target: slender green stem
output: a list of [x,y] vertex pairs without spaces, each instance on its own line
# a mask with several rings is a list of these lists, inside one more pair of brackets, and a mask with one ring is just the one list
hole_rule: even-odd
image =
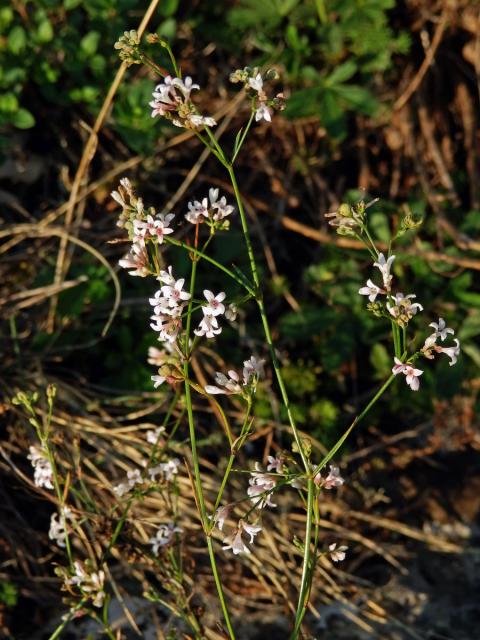
[[213,541],[211,536],[207,536],[207,542],[208,550],[213,574],[222,610],[229,635],[231,640],[235,640],[235,634],[231,622],[223,591],[222,584],[218,573],[213,546]]
[[297,607],[294,630],[291,636],[292,640],[296,638],[308,604],[308,596],[310,591],[310,587],[312,575],[310,569],[312,560],[310,539],[311,541],[312,526],[313,506],[315,489],[314,480],[310,477],[308,480],[307,489],[308,493],[307,500],[307,519],[305,533],[304,553],[301,582]]
[[[195,491],[197,495],[198,504],[202,526],[207,536],[207,543],[210,561],[220,602],[226,625],[232,640],[235,640],[235,636],[226,604],[224,595],[216,564],[215,556],[213,548],[213,544],[208,527],[209,522],[202,488],[198,453],[192,404],[191,391],[189,381],[189,363],[187,359],[184,364],[185,390],[185,399],[187,411],[191,450],[194,469],[194,477]],[[192,262],[192,268],[190,282],[190,295],[189,310],[186,323],[185,340],[187,346],[189,341],[191,326],[191,310],[193,303],[198,260]]]
[[236,159],[240,151],[252,124],[255,113],[256,112],[252,109],[251,115],[245,128],[241,135],[237,145],[234,151],[230,164],[234,165]]
[[368,239],[369,240],[377,258],[379,254],[379,252],[372,238],[368,229],[368,226],[365,224],[363,227],[363,229]]

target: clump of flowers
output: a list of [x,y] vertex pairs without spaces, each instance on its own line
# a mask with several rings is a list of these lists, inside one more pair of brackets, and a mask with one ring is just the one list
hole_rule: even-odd
[[54,540],[59,547],[64,548],[66,547],[66,537],[67,533],[63,524],[73,520],[73,513],[71,509],[67,507],[63,507],[61,510],[60,520],[58,520],[58,513],[53,513],[50,520],[49,539]]
[[102,607],[106,595],[104,589],[105,574],[103,570],[94,571],[88,566],[79,561],[74,561],[74,572],[72,576],[66,579],[65,583],[67,587],[74,586],[78,587],[82,595],[87,597],[91,600],[93,607]]
[[215,379],[217,385],[207,385],[204,390],[210,394],[239,395],[247,399],[255,393],[258,381],[263,371],[264,360],[259,360],[252,355],[248,360],[244,361],[242,376],[233,370],[229,370],[226,375],[221,372],[216,372]]
[[273,69],[268,70],[263,76],[257,67],[254,68],[246,67],[243,69],[236,69],[230,76],[231,83],[242,83],[252,101],[252,111],[255,115],[255,119],[258,123],[261,119],[271,123],[273,111],[280,111],[284,109],[285,105],[285,100],[282,93],[278,93],[272,98],[268,98],[265,88],[264,83],[269,82],[278,78],[278,73]]
[[172,522],[160,525],[154,535],[148,540],[152,547],[152,551],[155,556],[158,556],[161,549],[169,546],[172,542],[176,533],[182,533],[183,529]]
[[225,218],[231,215],[234,211],[234,207],[228,203],[225,196],[219,197],[219,190],[214,188],[209,189],[208,197],[204,197],[201,201],[193,201],[188,203],[189,212],[185,214],[185,219],[192,224],[199,224],[206,223],[212,230],[215,229],[225,230],[229,228]]
[[31,463],[34,469],[34,482],[37,487],[53,490],[54,489],[53,478],[53,472],[47,451],[43,446],[41,447],[34,445],[29,447],[30,454],[26,457],[31,460]]
[[152,108],[152,117],[161,116],[171,121],[175,126],[190,129],[196,129],[207,126],[212,127],[217,124],[214,118],[200,115],[191,99],[191,91],[200,89],[199,85],[193,82],[192,78],[188,76],[184,79],[168,75],[164,78],[163,82],[157,85],[153,93],[153,101],[149,103]]

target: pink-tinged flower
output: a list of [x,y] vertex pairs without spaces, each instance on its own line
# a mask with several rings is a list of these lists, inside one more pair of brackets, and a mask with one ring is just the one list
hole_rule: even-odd
[[239,523],[239,527],[244,530],[246,534],[250,536],[250,538],[249,542],[252,543],[254,542],[254,539],[257,534],[262,531],[262,527],[259,525],[252,525],[247,523],[240,519]]
[[340,473],[339,467],[334,465],[330,465],[330,470],[326,478],[324,480],[319,472],[315,477],[314,482],[325,489],[330,490],[341,486],[344,484],[344,480]]
[[203,116],[197,114],[193,114],[188,117],[190,123],[196,128],[202,126],[215,127],[217,124],[216,120],[213,117]]
[[151,215],[147,215],[146,220],[134,220],[134,228],[135,240],[144,239],[150,237],[157,238],[159,244],[163,243],[165,235],[173,234],[174,230],[168,226],[175,216],[176,215],[171,213],[169,214],[160,214],[155,218]]
[[423,311],[423,306],[418,303],[412,303],[411,300],[417,297],[415,294],[410,294],[406,296],[399,292],[392,297],[394,305],[387,302],[387,308],[389,312],[393,317],[402,319],[406,323],[419,311]]
[[235,533],[231,535],[226,537],[223,542],[224,543],[223,550],[232,550],[235,556],[241,553],[251,554],[251,552],[242,539],[242,529],[237,529]]
[[456,345],[452,347],[444,347],[436,346],[435,350],[440,353],[445,353],[450,359],[450,367],[457,363],[457,359],[460,353],[460,343],[458,339],[454,339]]
[[152,378],[151,379],[154,384],[153,385],[155,389],[162,385],[165,382],[166,378],[165,376],[155,375],[150,377]]
[[148,540],[151,545],[153,554],[157,556],[159,552],[160,548],[168,546],[172,541],[175,533],[179,533],[184,532],[182,528],[177,526],[172,522],[168,522],[170,523],[160,525],[157,530],[153,537]]
[[49,537],[52,541],[55,541],[58,546],[62,548],[66,548],[66,533],[65,529],[64,524],[73,519],[73,515],[72,511],[68,507],[64,507],[63,512],[63,519],[58,520],[59,515],[57,513],[53,513],[50,520]]
[[208,290],[204,290],[203,292],[208,304],[202,308],[204,315],[215,316],[222,315],[225,311],[225,307],[222,303],[226,296],[225,292],[221,292],[215,296],[212,292]]
[[406,377],[406,384],[414,391],[418,391],[420,383],[419,377],[423,374],[423,371],[412,367],[412,366],[407,365],[406,369],[405,369],[404,373]]
[[122,268],[131,269],[128,275],[134,276],[145,277],[150,274],[150,269],[148,255],[146,248],[141,243],[133,243],[129,252],[123,259],[119,260],[119,264]]
[[146,436],[147,442],[153,445],[157,445],[159,441],[161,436],[165,431],[165,427],[161,426],[153,430],[151,430],[147,431]]
[[208,200],[207,198],[203,198],[202,202],[198,201],[189,202],[188,205],[189,212],[185,216],[186,219],[193,224],[198,224],[202,222],[209,217],[209,211]]
[[204,315],[204,316],[200,323],[198,328],[193,331],[198,336],[204,336],[207,338],[213,338],[221,333],[222,329],[218,327],[218,323],[216,317],[209,315]]
[[88,572],[80,561],[75,561],[74,566],[75,572],[72,578],[66,580],[67,585],[75,585],[79,587],[82,593],[89,596],[92,600],[93,607],[102,607],[105,598],[104,585],[105,576],[104,571],[100,570],[97,572]]
[[255,471],[250,473],[249,487],[247,493],[255,507],[262,509],[267,506],[272,507],[278,506],[272,502],[271,498],[276,486],[277,481],[274,475],[263,472],[258,462],[255,462]]
[[346,556],[346,552],[348,547],[344,545],[337,548],[337,543],[333,543],[328,546],[330,558],[334,562],[339,562],[344,560]]
[[263,119],[264,120],[270,123],[272,119],[271,115],[271,111],[269,107],[264,103],[263,102],[256,108],[255,113],[255,121],[257,122]]
[[217,509],[214,515],[214,521],[218,527],[218,528],[222,532],[225,522],[230,515],[232,509],[232,505],[227,505]]
[[29,454],[27,457],[31,462],[34,469],[34,482],[37,487],[53,490],[54,489],[53,480],[53,471],[46,450],[34,445],[29,447]]
[[243,374],[243,384],[246,385],[252,384],[252,382],[256,382],[263,373],[263,365],[265,361],[263,359],[259,360],[252,355],[248,360],[244,361]]
[[210,206],[213,212],[213,221],[219,221],[223,219],[229,215],[234,211],[234,207],[232,205],[228,205],[225,196],[222,196],[219,200],[218,197],[219,190],[211,188],[209,191]]
[[156,322],[149,325],[155,331],[159,333],[159,340],[163,342],[175,343],[182,327],[181,318],[158,315],[155,315],[151,318]]
[[392,369],[392,373],[395,375],[399,375],[397,374],[402,373],[405,371],[407,365],[402,362],[399,358],[395,357],[394,358],[395,365]]
[[190,299],[190,293],[183,291],[183,287],[186,280],[182,278],[175,281],[174,284],[166,284],[161,287],[161,291],[163,295],[168,301],[168,305],[171,307],[176,307],[186,301]]
[[282,473],[283,469],[283,461],[281,457],[268,456],[268,460],[267,471],[274,471],[278,473]]
[[199,201],[188,202],[188,207],[189,211],[184,217],[193,224],[198,224],[202,223],[206,220],[211,220],[217,223],[232,213],[234,209],[233,205],[228,205],[224,195],[219,199],[219,189],[210,188],[208,196]]
[[377,260],[373,266],[377,267],[380,271],[382,275],[384,287],[388,292],[391,286],[392,276],[390,273],[391,267],[395,258],[394,254],[386,260],[383,253],[379,253]]
[[242,394],[242,388],[239,382],[239,375],[233,370],[228,370],[228,377],[224,374],[216,371],[215,380],[219,386],[208,385],[205,387],[205,391],[210,394],[224,394],[228,395],[235,394]]
[[200,87],[198,84],[193,83],[191,76],[187,76],[184,80],[180,79],[181,78],[176,77],[171,81],[171,85],[179,89],[182,93],[185,99],[189,99],[190,97],[191,91],[195,89],[199,91]]
[[434,328],[435,332],[434,336],[438,338],[439,337],[443,342],[447,338],[448,334],[454,335],[454,330],[447,327],[444,318],[439,318],[438,324],[433,322],[428,325],[433,328]]
[[358,294],[368,296],[370,302],[374,302],[378,294],[385,294],[385,291],[373,283],[371,279],[369,279],[364,287],[360,288]]

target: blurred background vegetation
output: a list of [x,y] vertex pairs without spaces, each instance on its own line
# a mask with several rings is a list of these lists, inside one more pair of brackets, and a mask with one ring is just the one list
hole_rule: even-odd
[[[248,65],[278,68],[288,107],[270,126],[256,126],[238,161],[258,252],[262,252],[268,306],[297,419],[302,429],[326,447],[334,443],[349,420],[391,370],[389,328],[367,313],[358,289],[370,275],[370,256],[353,240],[332,235],[323,216],[344,201],[379,196],[370,216],[377,241],[386,243],[405,212],[425,219],[418,236],[403,236],[396,272],[405,293],[414,292],[427,311],[415,319],[419,331],[440,315],[458,331],[463,355],[453,369],[444,360],[426,368],[419,394],[398,383],[347,447],[347,458],[363,447],[379,447],[379,453],[357,462],[358,472],[371,471],[376,486],[386,486],[392,468],[418,481],[427,468],[434,486],[448,468],[463,470],[455,481],[466,483],[464,473],[480,479],[480,470],[472,452],[478,449],[478,417],[480,306],[480,166],[479,162],[480,8],[475,0],[241,0],[224,2],[161,0],[148,28],[170,41],[184,71],[203,87],[198,97],[201,113],[222,113],[228,120],[224,139],[230,140],[248,115],[227,79],[231,70]],[[211,184],[228,193],[228,183],[211,159],[202,160],[195,180],[188,174],[202,152],[196,140],[151,116],[148,102],[157,78],[145,68],[130,67],[117,90],[107,120],[99,134],[70,216],[66,206],[83,149],[120,64],[113,45],[123,31],[139,26],[146,4],[137,0],[14,0],[0,9],[0,207],[2,247],[1,338],[4,450],[19,463],[23,437],[8,401],[17,388],[40,388],[48,381],[58,383],[65,412],[95,416],[107,411],[118,417],[161,397],[152,392],[146,353],[155,340],[148,323],[150,282],[121,276],[122,300],[107,336],[101,336],[115,297],[110,274],[97,251],[114,267],[126,248],[116,240],[116,207],[108,195],[125,174],[136,184],[147,202],[161,208],[169,203],[180,219],[188,200],[203,196]],[[27,575],[44,576],[37,563],[42,544],[24,560],[13,548],[24,541],[25,513],[33,497],[26,492],[19,501],[5,498],[0,543],[16,561],[0,575],[0,613],[7,628],[19,596],[35,601],[38,587],[26,584]],[[239,318],[242,340],[225,330],[218,348],[227,361],[237,365],[249,344],[261,350],[261,334],[246,307]],[[54,285],[60,237],[47,234],[49,223],[62,228],[91,249],[68,245],[63,281]],[[283,420],[268,384],[258,393],[257,414],[269,425]],[[217,258],[241,266],[243,259],[235,228],[216,246]],[[417,489],[413,493],[415,524],[434,519]],[[409,490],[399,485],[389,514],[406,518],[403,502]],[[394,448],[385,439],[421,426],[415,437]],[[7,462],[0,463],[6,494],[18,485]],[[40,513],[27,523],[40,529],[46,520]],[[158,63],[168,68],[168,59],[156,53]],[[451,515],[455,508],[442,504],[441,510]],[[211,289],[223,286],[212,278]],[[473,506],[469,527],[478,512]]]

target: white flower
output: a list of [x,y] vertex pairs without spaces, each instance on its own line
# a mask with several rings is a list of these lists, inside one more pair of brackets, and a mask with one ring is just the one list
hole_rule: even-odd
[[147,215],[147,220],[134,220],[133,227],[134,225],[134,240],[136,241],[144,239],[146,237],[153,237],[157,238],[159,244],[163,244],[164,236],[172,233],[175,231],[168,226],[175,216],[176,215],[171,213],[165,215],[161,214],[154,218],[152,215]]
[[[59,515],[57,513],[53,513],[51,516],[49,532],[49,538],[57,543],[59,547],[65,548],[66,544],[66,533],[63,521],[58,520]],[[63,512],[65,521],[72,519],[73,513],[68,507],[64,507]]]
[[169,545],[171,542],[175,533],[179,533],[183,532],[183,529],[177,526],[172,522],[167,523],[169,524],[163,524],[159,526],[156,532],[153,537],[149,539],[149,542],[152,546],[152,551],[154,555],[158,555],[160,548]]
[[390,272],[392,264],[395,258],[394,254],[386,260],[383,253],[379,253],[377,260],[373,266],[377,267],[380,271],[382,275],[384,287],[389,292],[392,279]]
[[132,269],[128,274],[134,276],[145,277],[150,274],[148,254],[145,246],[138,242],[133,244],[132,245],[130,251],[123,259],[119,260],[119,265],[123,268],[128,269]]
[[188,205],[189,212],[185,216],[186,219],[193,224],[198,224],[202,222],[209,217],[208,199],[204,198],[201,202],[197,201],[189,202]]
[[204,290],[203,292],[208,304],[202,307],[203,315],[215,316],[222,315],[225,311],[225,307],[222,303],[226,296],[225,292],[220,292],[215,296],[212,292],[208,290]]
[[127,472],[127,480],[113,487],[114,493],[119,497],[121,497],[127,493],[137,484],[142,484],[144,480],[143,479],[140,470],[137,469]]
[[454,335],[454,330],[447,327],[445,322],[443,318],[439,318],[438,324],[433,322],[428,325],[433,328],[434,328],[435,332],[434,336],[437,338],[439,337],[443,342],[447,338],[448,334]]
[[260,73],[259,73],[254,77],[252,77],[248,79],[248,83],[251,88],[258,92],[264,91],[263,90],[263,81],[262,77]]
[[186,99],[190,98],[191,91],[195,89],[199,91],[200,87],[198,84],[193,83],[191,76],[187,76],[184,80],[179,79],[181,78],[176,77],[171,81],[171,85],[180,89],[183,94],[184,98]]
[[235,321],[237,316],[238,310],[236,305],[232,303],[232,304],[228,305],[228,306],[225,312],[225,317],[228,321],[233,322]]
[[386,293],[385,291],[373,283],[371,279],[369,279],[364,287],[360,288],[358,294],[368,296],[370,302],[374,302],[378,294]]
[[240,520],[239,525],[247,535],[251,536],[250,537],[250,543],[254,543],[254,538],[258,533],[262,531],[262,527],[259,525],[253,525],[246,523],[242,520]]
[[330,471],[324,480],[319,472],[315,477],[314,482],[318,485],[328,490],[344,485],[344,480],[340,473],[339,467],[334,465],[330,465]]
[[283,469],[283,462],[282,458],[278,457],[268,456],[268,460],[267,471],[275,471],[278,473],[282,473]]
[[395,304],[393,305],[387,302],[387,309],[392,316],[396,318],[403,318],[404,321],[408,321],[419,311],[423,311],[423,306],[418,303],[412,303],[411,299],[417,298],[415,294],[410,294],[405,296],[400,292],[392,296],[392,298]]
[[234,207],[232,205],[228,205],[225,196],[223,196],[219,199],[219,189],[210,188],[208,197],[203,198],[202,201],[197,201],[189,202],[188,205],[189,212],[185,216],[186,219],[193,224],[199,224],[208,219],[218,222],[229,215],[234,211]]
[[449,364],[452,366],[456,364],[458,356],[460,353],[460,343],[458,339],[454,339],[456,345],[452,347],[444,347],[436,346],[435,350],[440,353],[445,353],[451,360]]
[[230,504],[217,509],[214,515],[214,521],[217,525],[219,530],[222,531],[226,520],[229,516],[232,508]]
[[395,365],[392,369],[392,373],[395,375],[399,375],[397,374],[402,373],[405,371],[407,365],[402,362],[399,358],[395,357],[394,358]]
[[423,370],[417,369],[406,363],[402,363],[396,356],[394,359],[395,363],[394,367],[392,368],[392,372],[395,376],[402,372],[406,377],[406,384],[414,391],[418,391],[420,383],[419,377],[423,374]]
[[263,119],[266,121],[271,122],[271,111],[268,106],[264,103],[262,101],[255,111],[255,119],[257,122]]
[[168,302],[169,307],[176,307],[184,301],[187,301],[191,298],[190,293],[183,291],[183,288],[185,281],[184,277],[174,282],[174,284],[166,284],[161,287],[161,292]]
[[263,472],[258,462],[255,462],[255,472],[251,472],[251,477],[249,481],[249,488],[247,489],[247,493],[251,500],[254,506],[262,509],[266,506],[275,507],[278,506],[272,502],[271,498],[277,482],[276,478],[271,474]]
[[346,552],[348,547],[344,545],[337,548],[337,543],[333,543],[328,546],[330,556],[333,562],[339,562],[344,560],[346,556]]
[[153,385],[155,389],[162,385],[165,382],[166,378],[165,376],[158,375],[154,375],[150,377],[152,378],[151,379],[154,384]]
[[76,585],[81,589],[82,593],[91,597],[93,606],[98,607],[102,607],[105,596],[104,587],[105,572],[101,570],[97,572],[88,572],[80,561],[74,561],[75,575],[65,582],[69,585]]
[[41,488],[43,487],[52,490],[54,489],[53,480],[53,471],[47,453],[44,449],[34,445],[29,447],[29,455],[26,457],[31,460],[31,463],[34,469],[34,482],[37,487]]
[[263,373],[263,365],[265,361],[263,359],[259,360],[252,355],[248,360],[244,361],[243,374],[243,384],[247,385],[252,383],[252,381],[256,382],[256,381]]
[[242,388],[239,382],[239,374],[233,370],[228,370],[228,377],[220,372],[216,372],[215,380],[220,387],[216,386],[208,385],[205,387],[205,391],[210,394],[242,394]]
[[190,122],[194,127],[206,126],[211,127],[218,125],[216,121],[213,117],[207,117],[195,114],[193,114],[188,117]]
[[159,440],[161,435],[165,432],[165,427],[161,426],[153,430],[151,430],[147,431],[146,436],[147,442],[154,445],[158,443]]
[[223,542],[224,543],[223,550],[232,550],[235,555],[242,553],[250,554],[251,552],[247,546],[246,546],[241,537],[242,533],[242,529],[238,529],[235,533],[231,535],[226,537]]
[[213,316],[208,315],[204,315],[204,316],[200,323],[198,328],[193,331],[198,336],[204,336],[208,338],[213,338],[217,335],[221,333],[222,329],[218,327],[217,319]]

